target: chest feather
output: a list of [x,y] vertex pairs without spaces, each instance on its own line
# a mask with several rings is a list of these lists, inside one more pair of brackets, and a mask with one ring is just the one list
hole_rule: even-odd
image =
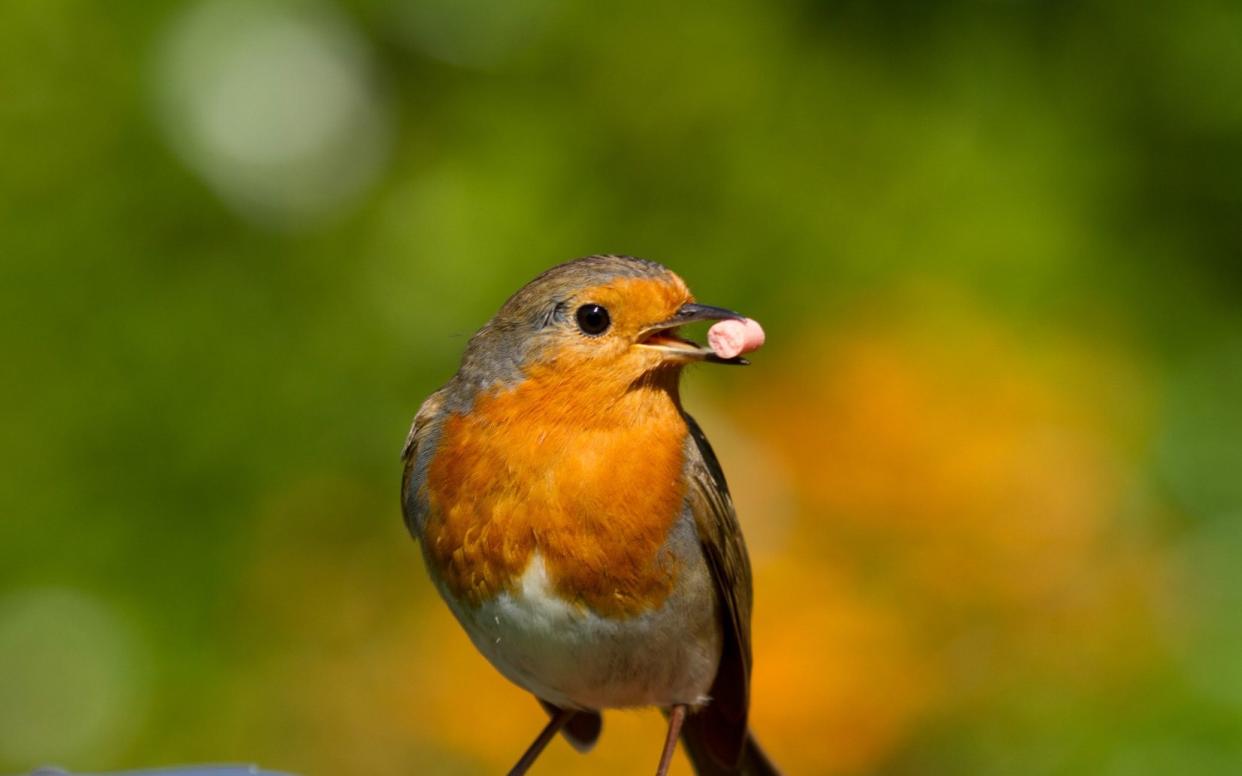
[[[536,552],[544,565],[552,592],[574,605],[586,606],[602,615],[629,617],[658,606],[668,597],[678,572],[676,559],[662,549],[685,500],[683,472],[686,428],[673,399],[661,390],[638,390],[610,408],[584,407],[581,414],[566,413],[565,397],[542,397],[534,387],[522,386],[477,399],[471,412],[446,419],[425,483],[429,512],[423,535],[428,555],[442,581],[458,599],[476,605],[505,591],[514,591]],[[544,401],[561,401],[557,411],[544,411]]]

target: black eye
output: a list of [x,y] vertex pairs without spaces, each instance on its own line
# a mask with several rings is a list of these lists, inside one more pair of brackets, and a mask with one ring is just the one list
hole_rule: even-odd
[[588,335],[598,335],[607,330],[610,324],[610,317],[607,309],[597,304],[589,303],[578,308],[576,312],[576,320],[580,329]]

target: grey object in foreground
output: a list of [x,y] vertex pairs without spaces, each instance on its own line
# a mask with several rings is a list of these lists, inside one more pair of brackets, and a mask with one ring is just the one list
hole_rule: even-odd
[[263,770],[254,765],[198,765],[167,768],[160,768],[101,773],[75,773],[52,767],[39,768],[28,776],[295,776],[287,773]]

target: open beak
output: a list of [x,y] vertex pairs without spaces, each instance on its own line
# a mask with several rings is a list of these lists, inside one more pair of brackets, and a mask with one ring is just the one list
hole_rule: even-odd
[[728,359],[720,358],[710,349],[680,336],[677,330],[680,326],[698,321],[745,320],[744,316],[736,312],[723,308],[693,303],[689,303],[682,306],[671,318],[643,329],[638,335],[637,346],[661,351],[669,360],[696,361],[734,365],[748,365],[749,361],[739,356]]

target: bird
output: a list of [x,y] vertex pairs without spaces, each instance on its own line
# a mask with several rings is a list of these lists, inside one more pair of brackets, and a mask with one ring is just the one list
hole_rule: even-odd
[[678,386],[684,367],[697,363],[746,364],[741,357],[724,358],[680,335],[680,327],[696,321],[747,321],[733,310],[698,303],[681,277],[655,261],[609,253],[556,264],[517,290],[470,339],[457,372],[418,408],[403,449],[402,508],[406,527],[419,545],[431,581],[478,651],[507,679],[534,695],[550,718],[509,774],[524,774],[558,732],[580,752],[589,751],[601,734],[603,710],[657,706],[669,722],[656,773],[665,776],[679,739],[700,776],[778,773],[749,730],[752,576],[748,554],[722,468],[699,424],[683,409]]

